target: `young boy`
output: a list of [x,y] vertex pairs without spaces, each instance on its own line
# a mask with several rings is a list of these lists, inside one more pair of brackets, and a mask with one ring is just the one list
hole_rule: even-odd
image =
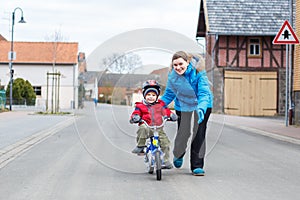
[[[144,154],[144,149],[146,141],[148,137],[148,133],[152,133],[146,125],[141,122],[141,118],[145,121],[151,126],[157,125],[161,125],[163,121],[163,118],[167,117],[172,121],[177,121],[177,115],[173,113],[165,106],[164,102],[158,99],[161,89],[159,84],[154,80],[147,80],[143,85],[142,91],[144,99],[140,102],[135,102],[135,109],[132,114],[130,119],[130,123],[139,123],[139,127],[137,133],[137,147],[131,152],[139,155]],[[158,129],[161,148],[164,153],[164,164],[162,167],[166,169],[171,169],[173,166],[169,161],[170,141],[163,129],[163,128]]]

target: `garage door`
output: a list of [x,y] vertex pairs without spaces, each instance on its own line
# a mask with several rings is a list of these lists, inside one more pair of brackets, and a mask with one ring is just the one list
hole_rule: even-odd
[[274,116],[277,112],[277,72],[245,72],[229,71],[225,71],[224,92],[224,112],[228,114],[246,116]]

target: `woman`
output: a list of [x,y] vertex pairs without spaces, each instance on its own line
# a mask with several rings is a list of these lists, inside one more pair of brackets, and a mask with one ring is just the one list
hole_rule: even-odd
[[174,145],[173,153],[174,155],[173,163],[176,168],[180,168],[183,163],[183,158],[185,154],[188,140],[191,134],[191,122],[192,116],[194,113],[193,134],[190,152],[190,167],[193,175],[203,176],[205,172],[203,169],[204,165],[205,147],[205,139],[207,123],[211,112],[213,101],[213,96],[211,91],[206,73],[203,59],[199,56],[189,54],[183,51],[180,51],[173,54],[171,68],[168,78],[166,89],[161,99],[167,106],[174,100],[174,106],[176,113],[178,116],[178,127]]

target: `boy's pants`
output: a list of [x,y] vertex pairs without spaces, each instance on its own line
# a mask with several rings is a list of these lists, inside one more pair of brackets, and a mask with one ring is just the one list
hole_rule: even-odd
[[[161,149],[164,153],[164,162],[169,161],[170,143],[170,141],[166,134],[163,130],[163,128],[159,128],[158,130],[159,136],[159,140],[161,148]],[[138,129],[137,134],[137,146],[141,147],[146,145],[146,139],[153,135],[153,131],[144,124],[141,124]]]

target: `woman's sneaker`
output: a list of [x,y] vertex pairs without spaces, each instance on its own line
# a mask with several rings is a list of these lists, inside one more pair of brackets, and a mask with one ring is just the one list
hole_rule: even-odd
[[132,153],[139,155],[144,155],[145,151],[144,153],[144,146],[142,147],[136,146],[138,147],[135,147],[132,151]]
[[196,169],[192,170],[192,174],[196,176],[204,176],[205,175],[205,171],[201,168],[194,168]]
[[173,159],[173,163],[176,168],[180,168],[182,166],[183,162],[183,158],[178,158],[174,157]]

